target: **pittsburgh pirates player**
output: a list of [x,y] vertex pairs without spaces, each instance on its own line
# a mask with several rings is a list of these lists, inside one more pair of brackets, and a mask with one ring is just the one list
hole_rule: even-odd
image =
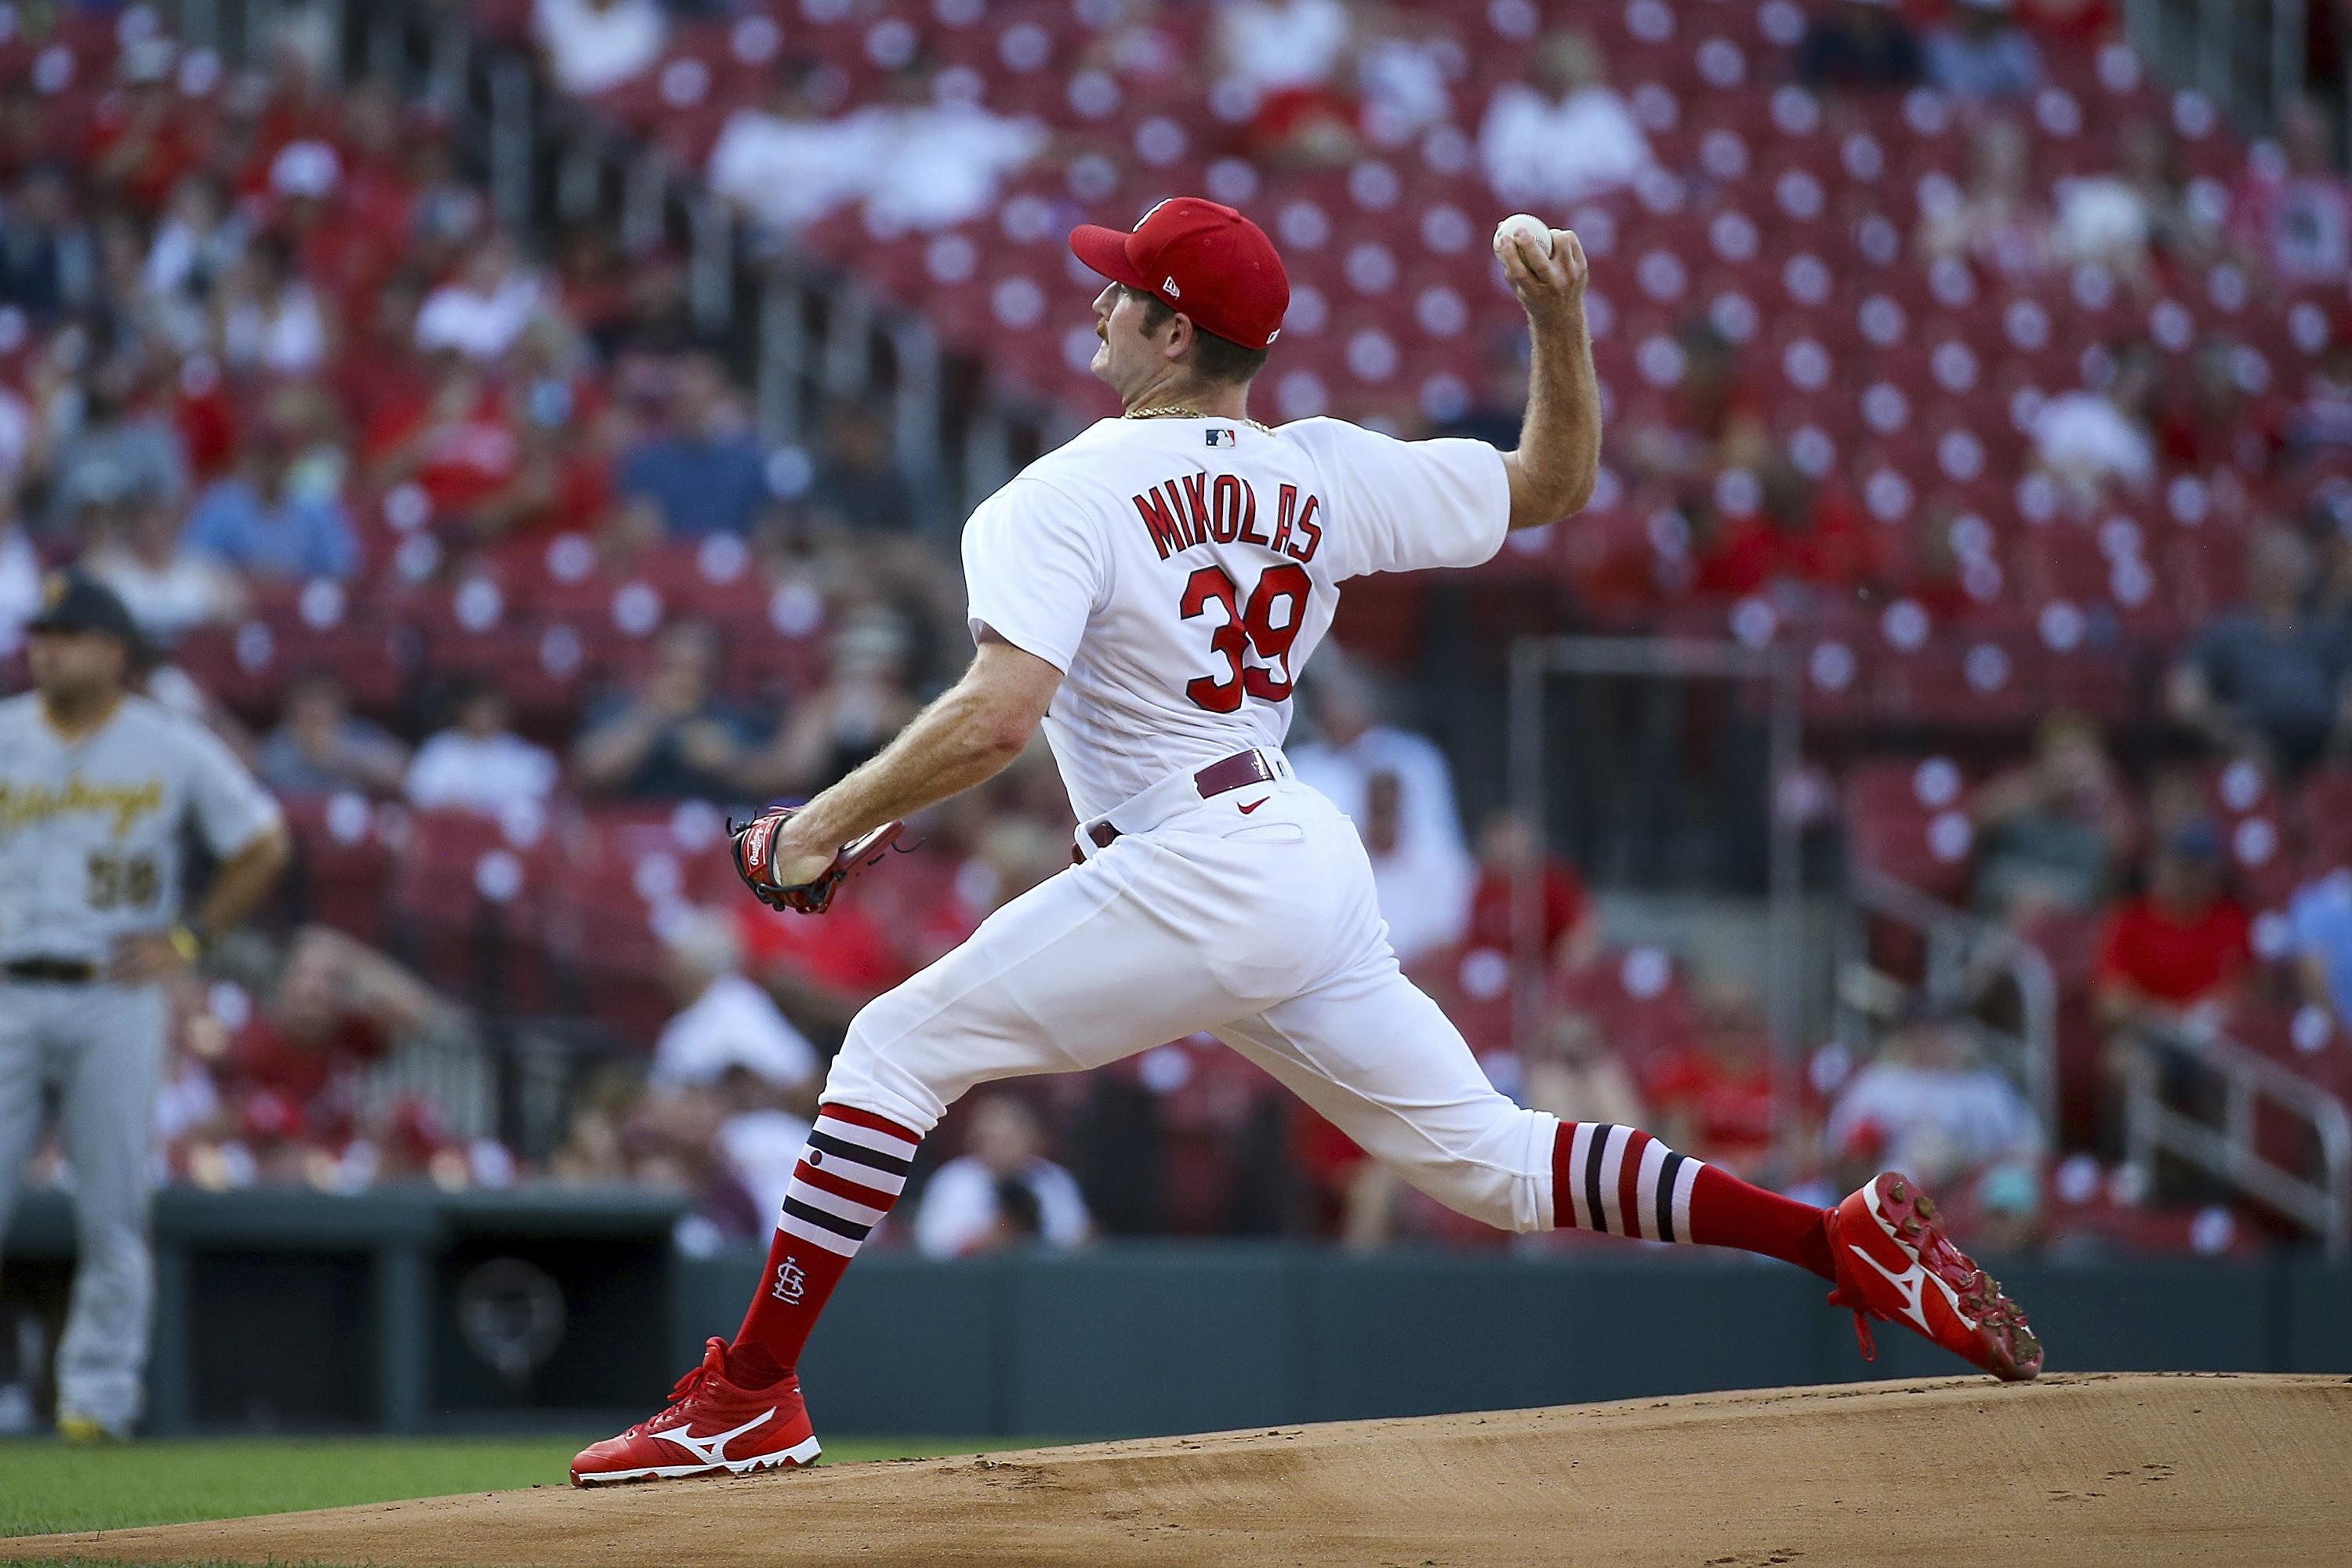
[[[124,688],[138,634],[120,598],[91,578],[69,572],[48,579],[26,648],[35,690],[0,702],[0,1237],[41,1124],[45,1090],[56,1092],[62,1144],[72,1171],[79,1253],[66,1330],[57,1355],[59,1434],[81,1441],[128,1436],[140,1413],[153,1297],[147,1226],[153,1100],[165,1052],[169,1004],[161,983],[194,957],[205,934],[240,920],[268,889],[287,857],[279,810],[212,733]],[[197,914],[181,922],[181,832],[192,821],[221,864]]]
[[1200,1030],[1216,1033],[1432,1197],[1515,1232],[1570,1225],[1639,1237],[1740,1247],[1806,1267],[1832,1282],[1869,1349],[1864,1314],[1900,1321],[2002,1377],[2033,1376],[2041,1353],[2015,1306],[1944,1237],[1928,1198],[1891,1173],[1826,1211],[1754,1187],[1631,1128],[1559,1121],[1496,1092],[1444,1014],[1401,975],[1377,910],[1367,857],[1349,821],[1294,775],[1281,751],[1297,674],[1330,626],[1340,582],[1364,573],[1475,564],[1495,554],[1509,529],[1549,523],[1582,507],[1598,472],[1601,410],[1582,308],[1587,263],[1574,234],[1515,224],[1497,237],[1497,257],[1530,321],[1533,363],[1520,447],[1507,454],[1469,439],[1404,442],[1322,417],[1270,429],[1247,417],[1248,384],[1279,332],[1289,288],[1267,237],[1230,207],[1183,198],[1156,206],[1132,234],[1086,226],[1070,236],[1077,258],[1111,281],[1096,300],[1096,371],[1124,408],[1034,464],[976,510],[962,537],[976,656],[966,675],[877,756],[796,813],[772,813],[746,831],[736,863],[763,890],[831,884],[844,844],[991,776],[1015,757],[1042,722],[1079,819],[1075,866],[997,910],[966,943],[859,1014],[830,1073],[819,1116],[785,1199],[762,1285],[732,1343],[714,1338],[662,1412],[576,1457],[572,1479],[582,1485],[804,1464],[820,1451],[793,1371],[812,1324],[861,1242],[898,1199],[920,1140],[974,1084],[1008,1076],[1087,1068]]

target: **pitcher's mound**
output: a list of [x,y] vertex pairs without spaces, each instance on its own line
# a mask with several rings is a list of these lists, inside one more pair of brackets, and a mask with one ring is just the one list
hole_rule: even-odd
[[25,1556],[613,1568],[616,1563],[968,1564],[1688,1564],[1696,1568],[1969,1561],[2000,1564],[2343,1563],[2352,1542],[2352,1378],[2084,1374],[2013,1388],[1975,1379],[1694,1396],[1577,1407],[1288,1428],[580,1492],[547,1489],[9,1542]]

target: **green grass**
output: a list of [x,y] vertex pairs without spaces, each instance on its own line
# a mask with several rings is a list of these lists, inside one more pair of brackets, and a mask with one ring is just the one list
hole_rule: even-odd
[[[89,1449],[45,1441],[0,1441],[0,1538],[198,1521],[443,1495],[566,1484],[568,1462],[588,1438],[352,1438],[153,1441]],[[930,1439],[826,1441],[825,1463],[970,1453],[987,1444]]]

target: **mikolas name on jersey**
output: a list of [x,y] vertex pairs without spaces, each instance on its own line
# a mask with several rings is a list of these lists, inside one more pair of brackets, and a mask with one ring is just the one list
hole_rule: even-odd
[[1162,561],[1205,542],[1243,543],[1263,547],[1303,563],[1312,561],[1322,539],[1322,528],[1316,519],[1320,499],[1291,483],[1281,484],[1270,533],[1260,524],[1258,502],[1254,487],[1236,475],[1193,473],[1172,478],[1131,499]]

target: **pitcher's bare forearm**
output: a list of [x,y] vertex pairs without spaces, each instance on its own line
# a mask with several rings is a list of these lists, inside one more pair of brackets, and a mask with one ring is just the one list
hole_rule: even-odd
[[263,832],[222,862],[196,914],[202,929],[212,933],[225,931],[239,923],[261,902],[290,858],[290,842],[284,827],[272,827]]
[[1572,514],[1587,504],[1598,477],[1601,444],[1601,398],[1583,301],[1590,266],[1573,231],[1553,230],[1549,251],[1541,248],[1528,235],[1516,235],[1497,248],[1507,278],[1528,315],[1531,346],[1529,389],[1519,448],[1504,456],[1511,490],[1511,529],[1537,527]]
[[908,816],[994,777],[1018,756],[1034,732],[1062,678],[1052,665],[992,637],[983,640],[963,679],[919,714],[882,752],[813,799],[789,824],[791,847],[811,851],[842,845],[884,824]]

